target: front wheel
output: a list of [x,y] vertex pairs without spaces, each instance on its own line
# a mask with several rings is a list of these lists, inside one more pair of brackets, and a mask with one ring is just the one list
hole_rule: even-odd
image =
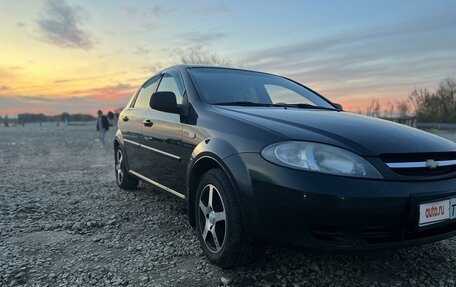
[[237,200],[234,189],[230,181],[224,172],[220,169],[213,169],[206,172],[203,176],[198,186],[194,209],[195,213],[197,234],[201,245],[206,257],[213,263],[223,268],[229,268],[244,265],[254,260],[256,253],[256,249],[250,241],[246,237],[243,228],[240,207]]
[[119,144],[115,148],[115,165],[116,181],[118,186],[123,189],[134,189],[137,187],[139,180],[130,174],[129,173],[126,167],[126,159],[123,150]]

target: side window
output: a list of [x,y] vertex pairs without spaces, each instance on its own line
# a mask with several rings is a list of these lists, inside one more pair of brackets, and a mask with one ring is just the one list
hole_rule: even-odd
[[292,90],[282,86],[270,84],[265,84],[265,88],[273,104],[281,103],[296,104],[302,103],[314,105],[311,101],[299,94]]
[[134,108],[137,109],[150,109],[149,103],[150,101],[151,96],[155,91],[155,89],[159,81],[160,77],[161,76],[156,76],[145,83],[141,88],[134,104]]
[[176,100],[178,104],[182,104],[182,100],[184,93],[184,87],[182,82],[181,79],[177,73],[171,72],[166,72],[168,73],[164,73],[161,81],[157,90],[158,91],[169,91],[173,92],[176,96]]

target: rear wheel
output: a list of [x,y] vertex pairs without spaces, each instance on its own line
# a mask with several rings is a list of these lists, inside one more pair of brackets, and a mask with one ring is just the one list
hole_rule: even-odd
[[134,189],[137,187],[139,180],[135,177],[128,173],[128,171],[126,167],[126,159],[123,150],[120,145],[117,145],[115,149],[115,165],[116,181],[118,186],[123,189]]
[[243,228],[240,208],[231,183],[225,173],[220,169],[212,169],[204,174],[199,184],[194,207],[196,222],[196,227],[199,241],[206,256],[211,262],[223,268],[229,268],[244,265],[254,260],[256,253],[256,249],[250,241],[246,237]]

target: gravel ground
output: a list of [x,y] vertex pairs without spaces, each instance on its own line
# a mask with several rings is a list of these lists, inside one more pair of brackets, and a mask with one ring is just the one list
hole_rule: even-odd
[[[225,271],[208,263],[203,256],[193,229],[187,223],[185,206],[178,199],[143,183],[137,190],[128,192],[120,190],[115,183],[113,168],[113,153],[110,147],[102,148],[96,138],[92,125],[84,127],[32,127],[0,128],[0,286],[231,286],[456,286],[456,238],[420,247],[391,251],[339,254],[312,252],[299,252],[271,247],[267,249],[259,260],[252,266]],[[446,137],[456,141],[456,134],[442,133]]]

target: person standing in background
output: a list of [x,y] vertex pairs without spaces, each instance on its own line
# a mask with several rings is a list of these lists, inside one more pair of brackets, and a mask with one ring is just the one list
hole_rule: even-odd
[[103,146],[105,145],[105,135],[106,133],[109,129],[109,122],[107,118],[100,109],[98,112],[98,116],[97,123],[96,127],[99,134],[99,139]]

